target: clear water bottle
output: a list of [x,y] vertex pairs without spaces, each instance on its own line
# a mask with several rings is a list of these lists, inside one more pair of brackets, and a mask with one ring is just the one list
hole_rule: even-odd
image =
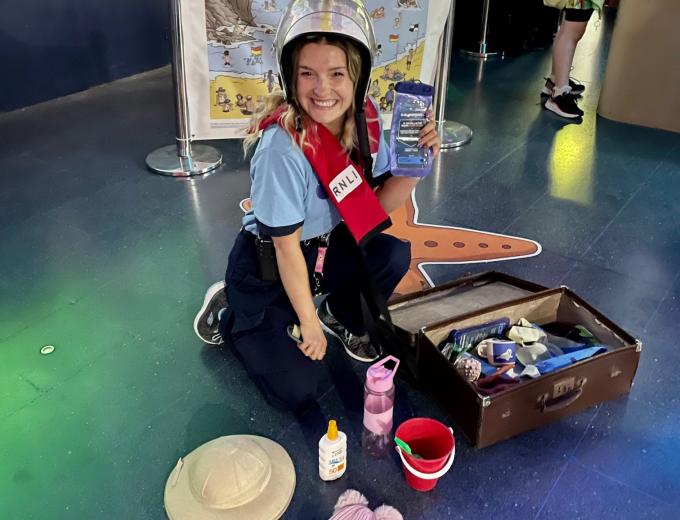
[[[392,444],[391,434],[393,423],[393,416],[395,389],[393,380],[400,362],[395,356],[388,356],[368,368],[364,390],[364,409],[362,439],[362,447],[370,456],[378,458],[386,455]],[[386,367],[389,362],[390,368]]]

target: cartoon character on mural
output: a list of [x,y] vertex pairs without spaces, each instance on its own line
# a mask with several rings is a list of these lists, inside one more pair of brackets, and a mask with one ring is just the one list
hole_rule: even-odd
[[225,50],[223,53],[223,64],[225,68],[227,68],[231,67],[230,51],[229,50]]
[[393,78],[393,73],[389,64],[386,64],[384,67],[383,74],[381,75],[381,79],[386,80],[394,79]]
[[380,96],[380,92],[379,83],[377,79],[374,79],[371,85],[370,94],[373,98],[377,100]]
[[370,12],[370,17],[375,20],[381,19],[384,18],[385,14],[385,10],[384,6],[382,6],[377,8]]
[[418,6],[417,1],[415,0],[397,0],[397,6],[400,8],[417,8]]
[[275,75],[271,69],[269,69],[265,75],[264,81],[265,81],[267,88],[268,93],[271,93],[274,89],[277,83],[276,75]]
[[255,107],[256,109],[255,103],[252,98],[252,95],[246,95],[244,108],[240,110],[243,115],[252,115],[255,111]]
[[381,76],[382,79],[389,81],[393,81],[398,82],[405,78],[405,74],[400,71],[391,68],[390,65],[385,65],[383,73]]
[[215,101],[215,105],[221,107],[223,112],[229,112],[233,109],[231,100],[227,97],[226,92],[224,88],[220,86],[216,91]]
[[412,64],[415,52],[415,48],[412,46],[410,46],[407,53],[406,62],[406,67],[407,71],[410,71]]
[[394,101],[395,94],[395,84],[391,82],[388,86],[388,89],[385,95],[387,110],[390,111],[392,110]]

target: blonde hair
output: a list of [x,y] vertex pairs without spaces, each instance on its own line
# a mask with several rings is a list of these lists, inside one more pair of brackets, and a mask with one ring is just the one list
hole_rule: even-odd
[[[282,127],[292,136],[299,132],[299,143],[301,148],[312,146],[307,140],[307,126],[305,122],[310,118],[298,106],[295,92],[299,61],[300,50],[308,43],[317,43],[331,45],[338,47],[345,53],[347,60],[348,75],[353,84],[353,91],[352,102],[346,113],[340,142],[344,150],[349,153],[358,146],[358,140],[354,115],[355,111],[357,80],[361,71],[361,54],[354,43],[345,38],[314,35],[300,40],[296,43],[291,55],[293,66],[290,97],[286,111],[281,115]],[[284,92],[277,88],[265,98],[263,105],[251,119],[248,130],[248,134],[243,143],[244,154],[245,156],[260,138],[259,124],[277,110],[286,100]]]

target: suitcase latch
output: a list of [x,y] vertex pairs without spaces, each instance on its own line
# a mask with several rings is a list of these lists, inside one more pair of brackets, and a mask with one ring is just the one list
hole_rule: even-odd
[[574,389],[575,385],[575,377],[571,377],[555,382],[553,389],[553,398],[557,398],[568,393]]
[[577,382],[573,376],[556,382],[553,388],[553,397],[551,398],[549,393],[538,394],[537,403],[542,413],[548,413],[566,408],[579,399],[582,394],[584,387],[588,380],[586,377],[580,378]]

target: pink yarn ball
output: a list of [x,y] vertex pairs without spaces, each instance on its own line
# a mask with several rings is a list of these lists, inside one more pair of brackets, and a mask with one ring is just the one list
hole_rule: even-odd
[[346,490],[339,498],[334,509],[334,513],[330,520],[403,520],[403,516],[394,508],[384,504],[373,511],[369,508],[367,499],[359,492],[355,490]]

